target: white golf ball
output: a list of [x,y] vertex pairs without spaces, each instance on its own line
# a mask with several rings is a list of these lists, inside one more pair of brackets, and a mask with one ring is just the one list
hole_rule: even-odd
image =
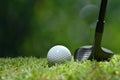
[[51,64],[59,63],[67,61],[70,61],[71,59],[71,53],[68,48],[64,47],[66,46],[59,45],[57,45],[53,47],[48,51],[47,57],[48,63],[53,63]]

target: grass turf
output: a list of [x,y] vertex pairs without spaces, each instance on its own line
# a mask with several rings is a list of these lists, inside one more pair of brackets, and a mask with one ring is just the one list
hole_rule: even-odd
[[23,58],[24,57],[14,58],[0,58],[0,80],[119,80],[120,78],[120,57],[119,55],[115,55],[110,61],[111,62],[103,62],[89,61],[89,60],[81,62],[73,62],[75,61],[68,62],[61,64],[57,64],[51,67],[48,67],[47,60],[45,59],[41,59],[33,57],[29,57]]

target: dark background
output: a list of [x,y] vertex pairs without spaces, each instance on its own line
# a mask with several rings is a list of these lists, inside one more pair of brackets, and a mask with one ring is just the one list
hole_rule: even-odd
[[[8,57],[27,56],[46,57],[46,55],[48,51],[52,46],[60,44],[65,46],[69,48],[73,54],[76,48],[77,48],[84,45],[89,45],[93,43],[94,34],[96,22],[97,20],[100,3],[101,0],[0,0],[0,57]],[[102,42],[102,46],[112,50],[115,54],[119,54],[120,52],[120,29],[119,25],[120,21],[120,5],[119,7],[120,1],[118,0],[107,0],[109,1],[106,14],[106,21],[103,38]]]

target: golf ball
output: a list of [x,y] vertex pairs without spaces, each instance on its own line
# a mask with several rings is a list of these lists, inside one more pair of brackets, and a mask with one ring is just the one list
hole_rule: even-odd
[[57,46],[53,46],[48,52],[47,57],[48,63],[52,63],[52,64],[65,62],[66,61],[70,61],[71,59],[71,53],[68,48],[64,47],[66,46],[59,45],[55,45]]

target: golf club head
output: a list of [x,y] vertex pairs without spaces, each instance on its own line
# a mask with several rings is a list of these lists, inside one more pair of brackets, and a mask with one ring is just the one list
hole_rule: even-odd
[[75,51],[74,58],[75,62],[77,59],[79,61],[88,60],[91,54],[92,48],[92,46],[83,46],[79,48]]
[[94,50],[93,46],[89,45],[87,46],[83,46],[79,48],[75,51],[74,58],[75,61],[79,60],[77,61],[90,60],[103,61],[107,60],[108,62],[113,55],[113,52],[112,51],[105,48],[95,49]]

